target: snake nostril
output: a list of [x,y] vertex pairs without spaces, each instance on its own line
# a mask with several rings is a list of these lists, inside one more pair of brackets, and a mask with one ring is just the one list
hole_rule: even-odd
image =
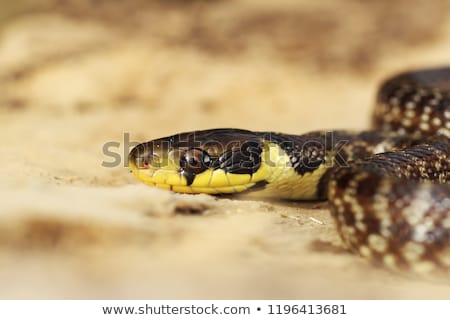
[[140,156],[136,158],[136,166],[141,169],[148,169],[152,167],[157,168],[162,166],[161,159],[157,154],[153,154],[149,155],[146,155]]
[[150,166],[148,157],[142,156],[140,156],[136,158],[136,164],[137,168],[142,169],[148,169],[149,167]]
[[141,167],[146,168],[150,167],[149,166],[149,163],[148,158],[144,158],[144,156],[141,162],[140,160],[141,166]]

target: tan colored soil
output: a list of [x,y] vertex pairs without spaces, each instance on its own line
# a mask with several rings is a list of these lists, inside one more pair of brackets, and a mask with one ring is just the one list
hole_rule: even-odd
[[404,69],[450,64],[450,1],[309,1],[287,0],[274,2],[253,0],[229,1],[94,1],[82,0],[62,1],[17,1],[0,9],[0,134],[2,138],[0,176],[0,298],[108,298],[171,299],[264,298],[268,299],[325,298],[341,299],[428,298],[450,298],[449,282],[425,280],[380,269],[345,250],[340,241],[325,203],[277,202],[179,195],[147,187],[134,180],[122,162],[112,168],[101,164],[113,160],[102,152],[106,142],[120,142],[116,151],[124,158],[124,132],[134,141],[143,141],[183,131],[216,127],[232,127],[300,133],[315,129],[336,128],[368,128],[372,102],[377,86],[385,76]]

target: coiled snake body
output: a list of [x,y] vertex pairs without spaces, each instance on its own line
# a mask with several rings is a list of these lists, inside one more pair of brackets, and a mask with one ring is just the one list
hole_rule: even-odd
[[215,194],[249,192],[265,197],[306,200],[327,198],[340,235],[346,245],[363,256],[395,269],[409,268],[418,271],[428,271],[437,268],[450,270],[450,67],[407,72],[391,78],[383,83],[378,93],[373,123],[373,130],[361,132],[333,131],[293,135],[271,132],[258,132],[236,129],[216,129],[183,133],[143,143],[135,147],[129,154],[129,167],[137,179],[147,184],[178,192]]

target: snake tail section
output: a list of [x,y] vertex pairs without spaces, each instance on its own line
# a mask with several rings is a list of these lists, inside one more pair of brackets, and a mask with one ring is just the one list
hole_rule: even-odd
[[437,267],[450,269],[450,188],[449,181],[450,161],[448,155],[450,151],[450,143],[438,142],[432,145],[418,145],[399,152],[385,153],[357,162],[351,168],[340,168],[335,171],[329,185],[329,200],[331,212],[336,221],[338,232],[346,245],[363,256],[394,269],[412,268],[419,272],[429,272]]

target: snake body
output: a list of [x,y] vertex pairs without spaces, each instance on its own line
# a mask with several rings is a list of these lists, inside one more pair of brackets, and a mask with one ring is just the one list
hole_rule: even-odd
[[136,178],[146,184],[178,192],[217,194],[251,192],[258,196],[300,200],[328,199],[340,236],[348,248],[374,261],[395,269],[412,269],[418,272],[450,268],[450,67],[406,72],[390,78],[382,84],[377,96],[372,130],[360,132],[336,131],[320,131],[299,135],[294,135],[272,132],[259,132],[229,128],[187,132],[139,144],[129,154],[129,166]]

